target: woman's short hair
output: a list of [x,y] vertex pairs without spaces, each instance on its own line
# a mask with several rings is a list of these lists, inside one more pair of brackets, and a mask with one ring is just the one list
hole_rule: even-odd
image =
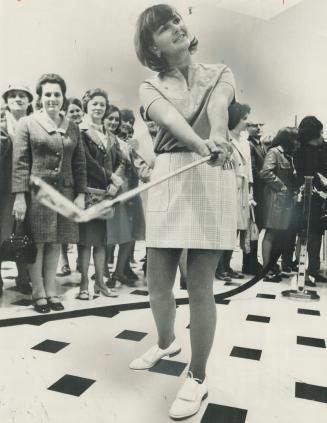
[[83,111],[87,114],[87,106],[90,100],[96,96],[100,96],[105,98],[106,108],[105,115],[104,113],[103,119],[107,117],[110,104],[109,103],[108,95],[106,91],[102,89],[98,88],[94,88],[96,89],[90,89],[86,91],[82,98]]
[[41,108],[41,104],[42,90],[43,85],[47,83],[57,84],[60,86],[63,97],[63,104],[62,109],[65,110],[66,106],[67,99],[66,98],[66,93],[67,89],[66,84],[64,80],[60,75],[52,73],[46,73],[48,74],[43,74],[39,79],[36,86],[36,92],[37,96],[38,96],[36,101],[37,109]]
[[[162,72],[168,70],[168,64],[166,60],[163,56],[158,57],[152,50],[153,44],[153,34],[160,26],[165,24],[175,16],[182,17],[172,6],[165,4],[158,4],[160,5],[155,5],[144,10],[139,17],[136,24],[136,30],[134,40],[136,54],[140,62],[145,66],[157,72]],[[191,42],[189,48],[190,53],[195,52],[199,41],[194,37]]]
[[109,107],[108,112],[106,117],[108,118],[112,113],[118,112],[119,118],[119,124],[115,131],[114,130],[114,134],[118,134],[120,130],[122,120],[122,116],[121,111],[117,106],[111,104]]
[[134,125],[135,121],[135,117],[134,112],[130,109],[121,109],[121,117],[122,121],[126,122],[130,122],[132,126]]
[[314,116],[307,116],[302,119],[302,120],[299,125],[298,130],[298,139],[301,144],[320,137],[321,132],[323,128],[323,124]]
[[83,110],[83,108],[82,103],[80,99],[75,97],[71,97],[67,99],[65,111],[67,112],[68,109],[71,104],[72,104],[78,107],[82,110]]
[[229,130],[233,130],[239,123],[243,117],[250,113],[251,109],[249,105],[247,104],[241,104],[237,102],[233,102],[229,107],[228,111],[229,115],[228,120],[228,126]]
[[290,152],[294,150],[295,145],[295,141],[296,141],[298,137],[298,133],[297,128],[293,127],[284,127],[279,130],[277,134],[272,141],[271,145],[270,145],[269,149],[275,147],[282,146],[283,148],[286,152]]

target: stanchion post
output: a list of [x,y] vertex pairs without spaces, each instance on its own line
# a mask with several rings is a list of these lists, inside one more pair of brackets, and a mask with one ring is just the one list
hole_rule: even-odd
[[312,290],[306,290],[305,287],[306,271],[307,253],[307,249],[308,239],[310,227],[310,214],[311,206],[312,188],[312,184],[313,176],[305,176],[305,179],[303,195],[303,206],[301,227],[300,236],[299,234],[300,244],[299,263],[297,276],[295,274],[296,289],[287,290],[282,292],[282,296],[292,299],[301,300],[319,300],[320,298],[316,291]]

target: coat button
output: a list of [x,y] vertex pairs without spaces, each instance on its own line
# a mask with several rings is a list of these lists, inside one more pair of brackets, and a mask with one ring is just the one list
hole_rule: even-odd
[[58,171],[58,168],[55,168],[54,171]]
[[60,156],[60,152],[56,152],[56,156]]

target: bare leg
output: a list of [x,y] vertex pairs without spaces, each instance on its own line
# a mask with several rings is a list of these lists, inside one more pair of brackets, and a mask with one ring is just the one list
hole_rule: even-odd
[[190,311],[190,327],[191,349],[192,353],[191,357],[190,370],[194,377],[204,381],[207,361],[212,347],[216,325],[216,307],[213,292],[213,284],[214,276],[218,260],[221,252],[217,250],[199,250],[193,249],[188,252],[187,285],[189,295]]
[[182,253],[179,261],[179,265],[178,263],[181,279],[181,283],[184,282],[182,283],[186,284],[187,278],[187,262],[188,250],[183,248]]
[[16,281],[16,285],[18,286],[24,284],[28,284],[30,279],[28,272],[27,264],[21,261],[22,260],[17,260],[16,265],[18,273],[18,275]]
[[182,251],[181,249],[155,248],[147,248],[148,266],[147,265],[148,276],[148,285],[151,309],[153,314],[157,329],[158,335],[158,342],[159,348],[166,349],[172,343],[175,338],[174,330],[174,326],[176,311],[176,305],[173,293],[173,287],[176,275],[178,262]]
[[119,249],[116,266],[115,273],[120,276],[124,276],[125,274],[125,268],[127,263],[129,263],[130,256],[133,245],[132,241],[127,243],[121,244],[119,245]]
[[60,257],[61,267],[66,266],[71,267],[69,266],[68,253],[68,244],[62,244],[61,247],[61,253]]
[[[60,252],[61,245],[54,243],[48,243],[44,245],[43,271],[45,292],[47,297],[52,297],[58,295],[57,290],[55,278],[56,278],[56,272],[59,260]],[[52,301],[55,302],[56,300]]]
[[104,268],[106,257],[106,253],[104,245],[103,247],[93,247],[93,257],[95,269],[96,281],[98,285],[103,287],[104,285],[104,280],[103,282],[104,276]]
[[[36,259],[34,263],[29,265],[29,272],[32,284],[32,298],[36,299],[46,297],[46,294],[43,281],[43,266],[44,248],[44,244],[38,242],[37,247],[37,252]],[[48,302],[45,300],[41,300],[37,303],[42,306]]]
[[263,265],[264,267],[268,265],[272,258],[273,248],[274,235],[274,231],[266,228],[264,237],[262,243],[262,249]]
[[89,283],[88,277],[88,273],[91,255],[91,246],[85,246],[79,245],[78,250],[78,258],[79,266],[81,273],[81,278],[80,291],[86,290],[87,292]]
[[3,291],[3,282],[1,272],[1,267],[2,263],[0,260],[0,295],[2,295]]

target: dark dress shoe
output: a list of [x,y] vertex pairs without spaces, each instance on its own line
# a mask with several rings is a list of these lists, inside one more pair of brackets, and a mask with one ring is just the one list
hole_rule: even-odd
[[312,276],[315,280],[315,282],[327,283],[327,277],[323,276],[321,273],[317,272],[318,273],[311,273],[310,276]]
[[115,283],[117,281],[124,285],[126,285],[130,287],[136,287],[135,281],[134,281],[130,279],[124,275],[118,275],[117,273],[113,273],[112,275],[112,279]]
[[115,288],[115,282],[111,277],[109,278],[108,279],[105,284],[106,284],[107,287],[111,289]]
[[235,279],[244,279],[244,275],[242,273],[232,270],[234,269],[230,269],[226,272],[230,278]]
[[56,311],[60,311],[64,310],[64,307],[61,302],[57,301],[55,302],[50,300],[53,298],[59,298],[56,296],[52,296],[47,299],[48,303],[48,307],[49,306],[51,310]]
[[231,282],[232,280],[230,276],[229,276],[227,272],[221,272],[223,273],[216,272],[215,274],[215,278],[219,280],[221,280],[227,282]]
[[44,314],[48,313],[50,312],[50,308],[48,303],[42,304],[38,304],[37,301],[41,300],[45,300],[47,299],[43,297],[39,297],[41,298],[33,299],[33,302],[34,310],[39,313]]
[[267,282],[281,282],[282,280],[282,278],[280,274],[269,274],[271,275],[267,275],[263,280]]

